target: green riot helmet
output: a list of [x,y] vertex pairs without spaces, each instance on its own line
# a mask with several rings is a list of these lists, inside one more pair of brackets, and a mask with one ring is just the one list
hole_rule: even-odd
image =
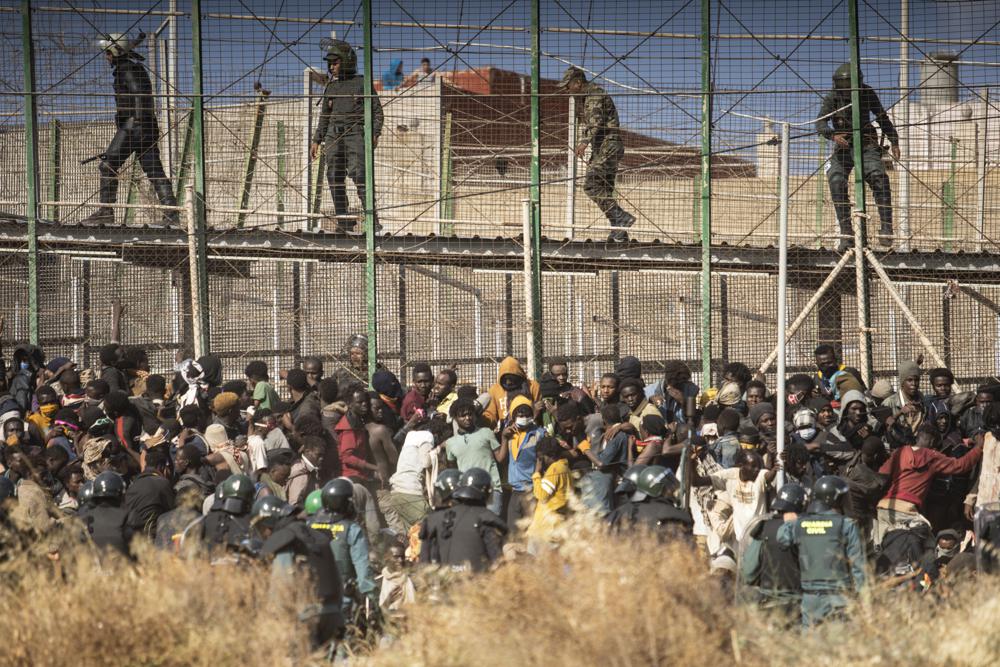
[[304,504],[304,511],[307,516],[312,516],[322,508],[322,491],[319,489],[315,489],[307,495]]
[[270,495],[258,499],[253,505],[251,512],[251,525],[254,526],[274,528],[281,519],[291,516],[295,510],[294,506],[282,500],[276,496]]
[[614,492],[616,493],[625,494],[630,496],[636,492],[639,478],[647,466],[643,464],[638,464],[630,467],[625,473]]
[[324,58],[328,63],[334,60],[339,60],[341,63],[341,77],[353,75],[357,73],[357,54],[350,44],[342,40],[332,39],[322,39],[320,45],[325,53]]
[[485,503],[492,489],[492,481],[489,473],[484,469],[473,467],[465,471],[462,475],[459,487],[453,492],[452,497],[458,500],[468,501],[475,503]]
[[809,507],[810,511],[818,511],[839,510],[849,491],[849,487],[846,481],[839,476],[827,475],[817,480],[813,488],[812,501]]
[[93,500],[103,499],[116,500],[120,500],[123,496],[125,492],[125,482],[121,475],[113,471],[105,471],[97,475],[93,483],[92,492],[91,496]]
[[442,502],[448,500],[452,495],[454,491],[458,489],[461,484],[462,473],[458,470],[453,468],[441,471],[438,475],[434,483],[434,489],[437,491]]
[[[837,68],[834,73],[832,78],[833,78],[834,87],[840,89],[847,89],[851,88],[851,63],[844,63]],[[859,69],[859,84],[861,81],[861,73]]]
[[801,513],[806,507],[809,495],[808,490],[798,483],[791,482],[783,485],[778,492],[777,497],[772,501],[771,508],[777,512],[788,512]]
[[220,493],[222,501],[220,509],[228,514],[239,515],[245,514],[250,507],[255,491],[254,483],[248,476],[241,474],[233,474],[222,483]]
[[638,492],[652,498],[658,498],[671,493],[677,489],[679,485],[673,473],[670,469],[657,465],[648,466],[642,471],[636,484]]
[[353,484],[349,479],[342,477],[338,477],[328,482],[323,488],[321,492],[321,498],[323,507],[332,513],[343,516],[350,515],[353,511]]

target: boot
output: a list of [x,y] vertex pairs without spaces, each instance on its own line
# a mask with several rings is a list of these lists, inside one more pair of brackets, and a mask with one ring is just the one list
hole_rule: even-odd
[[892,246],[893,238],[893,231],[891,223],[881,223],[878,239],[879,244],[888,248]]
[[612,227],[625,228],[631,227],[635,222],[635,216],[622,209],[618,204],[614,204],[611,209],[609,209],[606,215]]
[[[156,179],[152,183],[160,205],[167,206],[176,206],[177,204],[171,184],[168,179]],[[180,223],[180,216],[179,211],[164,211],[161,219],[163,224],[169,226],[178,226]]]
[[608,237],[608,241],[614,243],[626,242],[630,240],[628,232],[624,230],[620,229],[615,229],[617,230],[612,230]]
[[115,220],[114,209],[102,206],[87,217],[80,221],[80,225],[85,226],[97,226],[114,224]]

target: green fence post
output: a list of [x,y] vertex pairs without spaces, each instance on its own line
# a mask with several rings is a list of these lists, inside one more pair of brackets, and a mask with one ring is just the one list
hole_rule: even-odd
[[942,203],[943,207],[942,224],[942,236],[944,240],[943,250],[950,252],[953,248],[951,241],[954,234],[954,220],[956,209],[956,183],[957,171],[956,167],[958,139],[951,137],[949,178],[942,184]]
[[532,341],[534,366],[530,371],[533,377],[540,377],[543,366],[543,328],[541,254],[541,196],[540,122],[540,0],[531,0],[531,56],[532,60],[530,109],[531,129],[530,202],[530,248],[525,248],[525,252],[530,252],[533,256],[531,276],[531,297]]
[[191,170],[190,164],[193,142],[193,113],[189,113],[187,117],[178,168],[178,174],[175,189],[175,196],[179,205],[183,205],[186,197],[186,189]]
[[711,266],[711,194],[712,190],[711,175],[712,124],[711,71],[711,15],[710,6],[711,0],[701,0],[701,95],[702,99],[701,118],[701,244],[702,248],[701,293],[701,326],[702,386],[706,388],[712,386],[711,371],[712,367],[712,309]]
[[57,119],[52,119],[49,128],[49,163],[50,167],[49,178],[48,198],[50,202],[48,219],[53,222],[59,222],[59,207],[56,203],[60,198],[61,164],[61,122]]
[[202,62],[201,0],[191,0],[193,87],[192,114],[193,171],[194,177],[193,188],[194,232],[196,248],[196,285],[192,288],[197,289],[201,316],[194,324],[195,338],[200,340],[201,354],[210,353],[209,298],[207,263],[207,239],[206,206],[207,197],[205,155],[203,79]]
[[24,125],[27,235],[28,301],[28,321],[29,341],[33,344],[39,344],[39,319],[37,221],[39,210],[38,142],[37,137],[37,102],[35,90],[33,38],[32,31],[31,0],[21,0],[24,97]]
[[[452,120],[452,114],[449,110],[445,116],[441,150],[442,152],[440,182],[441,191],[439,195],[442,202],[441,217],[446,220],[451,220],[454,215],[454,201],[452,195],[452,161],[451,156]],[[442,223],[440,226],[442,235],[450,236],[454,234],[454,223]]]
[[[286,134],[284,120],[278,120],[276,124],[277,172],[277,181],[275,198],[277,211],[282,212],[285,210],[284,193],[286,174],[286,158],[285,154],[286,146]],[[276,219],[280,227],[284,222],[284,216],[279,215]]]
[[368,349],[368,377],[370,381],[377,369],[377,293],[375,255],[375,174],[373,112],[373,52],[371,0],[363,0],[364,79],[364,133],[365,155],[365,200],[362,204],[364,208],[365,246],[365,261]]
[[868,294],[869,289],[868,265],[863,256],[863,251],[867,246],[867,221],[865,215],[866,207],[863,168],[862,123],[860,101],[860,88],[861,82],[858,16],[858,0],[848,0],[849,20],[849,42],[851,71],[852,140],[855,188],[855,211],[861,214],[857,219],[859,231],[855,234],[856,270],[856,296],[858,303],[859,350],[861,361],[861,369],[864,383],[871,387],[873,367],[871,325],[871,309]]
[[[251,135],[244,160],[243,178],[240,192],[236,202],[238,210],[243,211],[249,204],[252,183],[254,176],[266,109],[265,101],[269,94],[267,90],[260,90],[254,112],[254,121],[251,131]],[[242,212],[237,214],[237,227],[242,227],[248,214]]]
[[825,185],[824,181],[825,169],[824,169],[827,157],[827,139],[823,136],[818,134],[818,164],[816,174],[816,191],[815,195],[816,209],[815,213],[816,217],[815,225],[816,239],[816,247],[821,249],[824,219],[825,191]]

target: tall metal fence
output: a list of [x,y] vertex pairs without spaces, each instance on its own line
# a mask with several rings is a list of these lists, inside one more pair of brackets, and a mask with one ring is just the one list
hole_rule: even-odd
[[[698,0],[612,4],[581,0],[315,2],[311,0],[157,0],[50,3],[0,1],[0,161],[0,278],[3,345],[30,340],[90,364],[109,337],[119,304],[123,342],[148,347],[156,370],[171,368],[176,357],[211,350],[227,359],[227,375],[237,376],[250,358],[286,369],[308,354],[343,360],[349,335],[367,331],[376,341],[371,354],[397,371],[416,361],[456,365],[464,382],[491,383],[498,359],[513,353],[540,368],[545,359],[569,358],[574,381],[593,381],[625,354],[637,355],[651,367],[675,358],[712,377],[726,360],[739,360],[771,372],[778,331],[779,220],[787,213],[787,368],[807,368],[817,342],[832,342],[870,377],[893,375],[898,362],[920,355],[951,366],[964,384],[1000,374],[1000,311],[994,259],[1000,234],[1000,14],[995,3],[847,0],[824,3]],[[111,68],[94,42],[115,33],[127,34],[150,77],[162,162],[178,201],[179,222],[169,220],[135,157],[121,167],[114,223],[85,227],[80,221],[98,209],[99,158],[117,129]],[[876,122],[891,197],[892,245],[879,244],[880,212],[869,186],[847,177],[858,234],[841,235],[828,184],[836,144],[815,128],[834,71],[845,62],[854,76],[849,94],[859,101],[871,85],[899,135],[899,160],[892,157],[892,131]],[[353,234],[341,233],[327,181],[329,154],[311,155],[328,76],[322,45],[331,37],[350,43],[371,92],[363,120],[371,139],[348,174],[371,172],[373,202],[360,201],[350,176],[346,183]],[[609,242],[610,222],[596,202],[592,146],[576,152],[595,127],[588,106],[597,89],[571,94],[556,84],[571,65],[611,97],[624,153],[617,165],[613,198],[637,219],[626,242]],[[787,154],[787,198],[782,199],[782,153]],[[788,151],[779,139],[788,124]]]

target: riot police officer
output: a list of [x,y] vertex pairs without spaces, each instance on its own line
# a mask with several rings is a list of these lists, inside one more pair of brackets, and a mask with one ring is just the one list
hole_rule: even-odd
[[124,556],[129,556],[129,546],[134,533],[127,523],[128,511],[121,506],[125,491],[125,480],[115,471],[103,471],[94,480],[91,495],[93,507],[86,516],[87,531],[95,545],[102,549],[114,549]]
[[272,582],[285,580],[292,584],[302,570],[314,584],[315,601],[299,617],[310,622],[312,647],[316,649],[343,636],[344,620],[341,610],[343,589],[337,565],[330,549],[327,535],[308,526],[295,518],[296,507],[274,496],[265,496],[255,502],[250,515],[250,524],[263,541],[260,551],[261,556],[272,559]]
[[[355,185],[362,208],[366,201],[366,185],[365,176],[364,115],[364,77],[357,74],[357,54],[348,43],[340,40],[325,40],[325,47],[329,77],[321,99],[321,110],[317,127],[312,139],[311,156],[314,160],[318,156],[321,144],[325,144],[324,155],[327,178],[337,219],[338,231],[347,232],[354,228],[354,222],[347,220],[348,202],[344,176],[349,176]],[[372,103],[373,125],[373,147],[377,142],[382,130],[383,114],[379,97],[373,92]],[[382,229],[375,217],[375,231]]]
[[303,510],[306,517],[311,517],[313,516],[322,509],[322,489],[313,489],[307,496],[304,502]]
[[[354,519],[356,515],[353,498],[353,484],[349,479],[341,477],[328,481],[322,490],[322,500],[323,510],[314,515],[309,522],[310,527],[330,536],[329,544],[348,594],[344,596],[345,612],[354,601],[360,604],[366,601],[372,610],[377,606],[376,585],[371,571],[369,545],[364,531]],[[352,599],[354,590],[364,598]]]
[[615,503],[618,508],[633,499],[637,500],[641,497],[635,495],[638,493],[637,483],[642,473],[647,466],[644,464],[635,464],[628,468],[614,491]]
[[809,492],[799,483],[785,483],[771,504],[772,515],[752,525],[748,531],[749,539],[741,560],[741,578],[743,583],[752,588],[752,594],[748,597],[762,609],[774,610],[784,614],[788,618],[796,618],[801,612],[801,587],[797,549],[785,549],[778,542],[778,531],[791,514],[798,515],[805,509]]
[[201,535],[205,545],[210,551],[216,549],[230,550],[239,549],[250,534],[250,511],[255,489],[253,482],[247,475],[233,474],[219,486],[214,503],[208,513],[201,519],[196,519],[194,523],[185,530],[181,543],[181,548],[192,530]]
[[501,555],[503,542],[508,530],[507,525],[495,514],[486,508],[485,504],[492,490],[492,482],[489,472],[479,468],[470,468],[462,474],[459,487],[452,492],[451,497],[456,501],[454,505],[445,509],[435,521],[423,523],[421,530],[421,560],[424,561],[425,543],[429,560],[459,569],[470,568],[474,571],[483,571]]
[[423,563],[440,562],[440,553],[431,553],[431,547],[436,546],[436,542],[424,540],[422,536],[434,533],[441,527],[444,516],[446,510],[453,505],[452,494],[461,484],[462,473],[458,469],[450,468],[444,470],[439,473],[433,485],[433,510],[427,514],[420,524],[418,535],[420,541],[419,562]]
[[[98,41],[98,46],[103,52],[113,71],[116,108],[116,132],[105,152],[100,155],[100,175],[99,198],[101,207],[83,221],[84,224],[109,224],[114,222],[114,209],[106,205],[116,203],[120,169],[133,153],[150,181],[161,206],[173,206],[177,205],[172,186],[162,167],[158,142],[160,135],[153,102],[152,86],[147,70],[141,63],[143,57],[133,51],[145,35],[131,41],[125,34],[114,33]],[[164,224],[176,224],[179,219],[178,211],[165,211],[162,217]]]
[[[836,144],[827,167],[828,182],[842,236],[852,237],[850,201],[848,197],[848,175],[854,166],[851,79],[851,64],[845,63],[837,68],[833,76],[834,89],[822,100],[819,118],[816,122],[816,131]],[[874,116],[883,134],[890,142],[892,156],[898,160],[900,155],[898,134],[876,93],[870,86],[861,83],[859,92],[862,146],[862,174],[872,191],[878,210],[881,223],[879,241],[884,245],[891,245],[892,232],[892,205],[889,179],[882,161],[882,151],[876,130],[871,123],[870,116]],[[849,246],[847,238],[840,238],[838,250],[843,251]]]
[[843,504],[850,489],[845,479],[835,476],[823,476],[815,483],[807,513],[784,523],[777,531],[777,541],[786,549],[797,548],[802,592],[801,608],[803,626],[813,626],[829,616],[840,612],[848,603],[846,596],[850,590],[860,593],[867,580],[864,549],[860,531],[855,521],[842,515]]
[[637,525],[643,525],[655,532],[660,538],[688,534],[693,523],[690,511],[678,508],[669,498],[679,489],[679,485],[671,470],[659,465],[650,465],[641,470],[635,483],[636,491],[629,500],[614,510],[608,518],[612,528],[619,531],[631,529]]

